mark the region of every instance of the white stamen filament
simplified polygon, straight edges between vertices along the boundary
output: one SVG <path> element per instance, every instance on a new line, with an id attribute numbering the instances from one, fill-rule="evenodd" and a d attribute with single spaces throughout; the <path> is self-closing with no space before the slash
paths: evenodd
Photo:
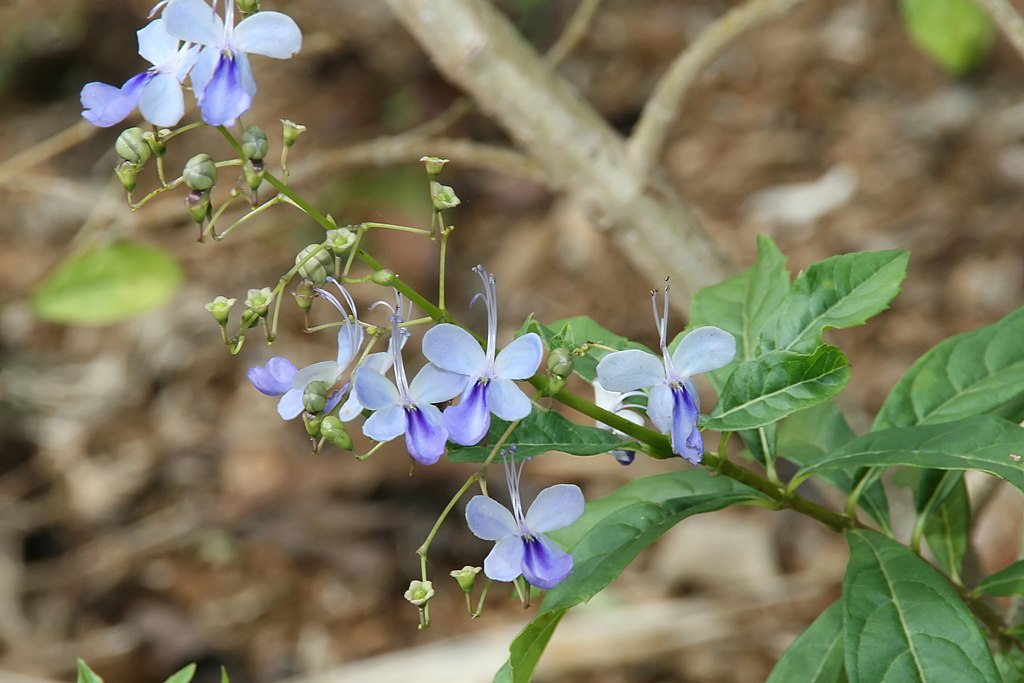
<path id="1" fill-rule="evenodd" d="M 473 268 L 482 281 L 484 289 L 483 293 L 488 316 L 486 348 L 487 368 L 488 375 L 493 366 L 496 346 L 497 320 L 497 307 L 496 284 L 495 278 L 480 265 Z"/>

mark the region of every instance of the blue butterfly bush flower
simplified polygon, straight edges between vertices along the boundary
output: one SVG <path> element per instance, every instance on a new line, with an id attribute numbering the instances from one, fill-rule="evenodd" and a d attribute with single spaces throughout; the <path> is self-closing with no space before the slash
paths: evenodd
<path id="1" fill-rule="evenodd" d="M 199 56 L 199 47 L 187 43 L 181 44 L 178 38 L 168 33 L 165 19 L 157 19 L 137 32 L 140 55 L 151 63 L 152 67 L 132 77 L 119 88 L 105 83 L 93 82 L 86 84 L 81 91 L 82 114 L 85 119 L 99 127 L 110 127 L 122 121 L 137 107 L 146 120 L 157 126 L 168 127 L 177 124 L 184 114 L 184 101 L 181 84 Z"/>
<path id="2" fill-rule="evenodd" d="M 362 406 L 374 412 L 363 424 L 363 433 L 374 440 L 386 442 L 404 434 L 408 452 L 414 460 L 425 465 L 434 464 L 444 453 L 448 435 L 441 412 L 434 404 L 450 400 L 463 391 L 466 381 L 464 376 L 444 370 L 431 364 L 425 365 L 410 383 L 407 378 L 399 342 L 391 345 L 395 382 L 390 382 L 379 369 L 364 365 L 355 373 L 354 386 L 357 399 Z M 392 339 L 398 339 L 409 332 L 401 327 L 402 298 L 400 294 L 392 318 Z"/>
<path id="3" fill-rule="evenodd" d="M 336 360 L 314 363 L 300 370 L 288 359 L 280 356 L 271 358 L 265 365 L 250 368 L 247 374 L 249 380 L 258 391 L 269 396 L 281 396 L 278 406 L 278 413 L 284 419 L 292 419 L 301 414 L 304 408 L 302 399 L 306 386 L 315 381 L 322 381 L 330 387 L 337 383 L 358 353 L 364 338 L 364 331 L 356 315 L 355 304 L 350 294 L 339 284 L 335 283 L 348 306 L 347 310 L 335 297 L 325 290 L 318 290 L 323 297 L 334 305 L 346 317 L 338 331 L 338 351 Z M 324 414 L 330 413 L 342 398 L 347 386 L 340 391 L 332 392 L 323 410 Z M 358 409 L 348 419 L 359 413 Z"/>
<path id="4" fill-rule="evenodd" d="M 661 359 L 642 350 L 630 349 L 611 353 L 602 358 L 597 367 L 598 380 L 605 389 L 617 392 L 628 392 L 649 388 L 647 415 L 658 430 L 670 435 L 672 451 L 695 465 L 701 462 L 704 450 L 702 438 L 697 423 L 699 416 L 699 397 L 691 381 L 692 376 L 723 367 L 735 359 L 736 343 L 734 336 L 719 328 L 710 325 L 694 329 L 683 338 L 673 353 L 669 353 L 667 346 L 668 290 L 666 286 L 664 295 L 662 314 L 658 312 L 656 289 L 652 294 L 652 306 L 660 339 Z"/>
<path id="5" fill-rule="evenodd" d="M 256 87 L 247 53 L 282 59 L 289 58 L 300 50 L 302 41 L 301 31 L 291 18 L 278 12 L 267 11 L 252 14 L 234 26 L 234 0 L 225 0 L 225 17 L 224 21 L 204 0 L 170 0 L 163 12 L 169 34 L 203 47 L 191 72 L 191 81 L 204 121 L 211 125 L 233 125 L 238 117 L 250 108 Z"/>
<path id="6" fill-rule="evenodd" d="M 524 418 L 531 412 L 532 404 L 524 392 L 515 384 L 515 380 L 525 380 L 537 372 L 543 353 L 543 346 L 538 334 L 528 333 L 520 336 L 496 354 L 497 312 L 496 282 L 493 276 L 478 265 L 474 270 L 483 282 L 483 294 L 488 316 L 486 352 L 467 330 L 450 324 L 440 324 L 428 331 L 423 339 L 423 353 L 431 363 L 442 369 L 466 377 L 467 385 L 459 403 L 444 410 L 444 420 L 451 440 L 462 445 L 473 445 L 481 441 L 489 429 L 492 413 L 502 419 L 511 421 Z"/>
<path id="7" fill-rule="evenodd" d="M 520 480 L 524 462 L 517 467 L 513 458 L 506 456 L 505 465 L 512 511 L 490 497 L 479 495 L 470 500 L 466 510 L 466 519 L 471 532 L 481 539 L 497 542 L 484 561 L 484 572 L 491 580 L 511 582 L 521 575 L 531 584 L 542 589 L 552 589 L 569 575 L 573 567 L 573 558 L 549 539 L 545 534 L 565 527 L 576 521 L 584 512 L 584 497 L 579 487 L 571 484 L 560 484 L 542 489 L 524 515 L 520 491 Z"/>

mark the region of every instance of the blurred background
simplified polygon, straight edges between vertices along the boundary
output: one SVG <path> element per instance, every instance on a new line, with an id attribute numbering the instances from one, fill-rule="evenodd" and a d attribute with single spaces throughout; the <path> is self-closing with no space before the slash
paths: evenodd
<path id="1" fill-rule="evenodd" d="M 415 549 L 471 468 L 446 463 L 414 472 L 401 446 L 383 450 L 363 464 L 335 452 L 312 456 L 301 425 L 279 421 L 274 403 L 246 382 L 245 369 L 281 353 L 301 364 L 333 356 L 333 334 L 304 335 L 299 311 L 285 306 L 280 340 L 271 350 L 253 335 L 238 357 L 229 356 L 203 304 L 219 294 L 244 299 L 246 288 L 272 286 L 301 248 L 322 233 L 299 213 L 279 206 L 219 243 L 198 244 L 180 194 L 171 192 L 132 214 L 113 175 L 115 129 L 98 130 L 80 122 L 79 89 L 93 79 L 118 84 L 145 67 L 134 49 L 151 3 L 122 0 L 9 0 L 0 6 L 0 251 L 0 677 L 27 683 L 70 679 L 80 656 L 110 683 L 160 681 L 188 662 L 199 662 L 198 681 L 217 681 L 223 664 L 235 683 L 280 681 L 484 681 L 503 660 L 509 639 L 529 617 L 506 590 L 494 587 L 484 616 L 472 622 L 449 570 L 481 562 L 487 550 L 454 514 L 431 548 L 433 626 L 423 633 L 402 593 L 419 572 Z M 718 244 L 743 268 L 751 262 L 758 233 L 773 236 L 796 271 L 819 259 L 857 249 L 910 248 L 910 273 L 892 309 L 866 326 L 831 336 L 851 357 L 854 377 L 841 405 L 859 431 L 915 357 L 949 335 L 989 323 L 1024 304 L 1024 99 L 1024 64 L 1001 38 L 977 70 L 955 78 L 921 53 L 908 38 L 896 4 L 885 0 L 818 0 L 760 28 L 725 52 L 691 92 L 664 151 L 664 168 Z M 843 540 L 797 515 L 740 509 L 688 520 L 647 550 L 606 592 L 565 620 L 543 661 L 538 680 L 602 682 L 761 681 L 793 637 L 838 595 L 846 551 Z M 260 93 L 245 121 L 266 127 L 276 160 L 280 117 L 309 126 L 291 153 L 296 188 L 341 224 L 367 220 L 426 225 L 430 205 L 418 148 L 399 163 L 376 164 L 373 155 L 345 155 L 347 147 L 429 122 L 460 99 L 381 2 L 305 0 L 264 6 L 287 11 L 304 31 L 304 50 L 290 61 L 252 58 Z M 662 274 L 635 271 L 581 208 L 521 173 L 484 169 L 453 156 L 444 177 L 464 202 L 445 216 L 458 227 L 450 243 L 450 296 L 461 318 L 483 329 L 482 307 L 467 308 L 480 283 L 469 269 L 481 262 L 498 277 L 504 341 L 530 312 L 543 322 L 584 312 L 618 333 L 656 345 L 647 296 Z M 558 69 L 622 134 L 628 134 L 661 72 L 709 23 L 736 3 L 716 0 L 603 0 L 588 32 Z M 187 280 L 168 307 L 114 326 L 69 328 L 36 319 L 28 297 L 68 253 L 121 237 L 160 246 L 180 261 Z M 609 455 L 583 459 L 552 453 L 530 464 L 524 482 L 527 499 L 552 482 L 572 481 L 596 498 L 633 478 L 682 466 L 676 461 L 617 464 Z M 986 507 L 973 542 L 977 564 L 991 572 L 1018 557 L 1021 533 L 1019 498 L 977 481 Z M 578 3 L 574 0 L 505 0 L 498 5 L 540 51 L 553 44 Z M 375 235 L 370 250 L 382 262 L 427 292 L 436 280 L 436 257 L 413 237 Z M 201 129 L 174 141 L 167 156 L 170 170 L 201 150 L 226 159 L 229 151 L 217 134 Z M 471 106 L 445 133 L 497 145 L 508 143 L 502 130 Z M 353 290 L 363 309 L 387 294 L 369 286 Z M 686 324 L 681 301 L 672 329 Z"/>

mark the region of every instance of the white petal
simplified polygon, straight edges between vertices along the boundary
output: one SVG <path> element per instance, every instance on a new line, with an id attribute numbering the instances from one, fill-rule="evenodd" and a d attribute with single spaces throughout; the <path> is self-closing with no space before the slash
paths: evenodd
<path id="1" fill-rule="evenodd" d="M 678 377 L 689 377 L 723 367 L 732 361 L 736 354 L 736 341 L 733 335 L 717 327 L 705 326 L 693 330 L 684 337 L 672 354 L 673 364 Z"/>
<path id="2" fill-rule="evenodd" d="M 326 382 L 329 386 L 334 384 L 337 380 L 340 370 L 337 363 L 333 361 L 323 361 L 312 364 L 301 369 L 295 374 L 292 380 L 292 388 L 302 390 L 310 383 L 316 381 Z"/>
<path id="3" fill-rule="evenodd" d="M 346 322 L 340 327 L 338 335 L 338 347 L 337 364 L 342 369 L 347 368 L 350 363 L 362 344 L 364 336 L 364 332 L 362 326 L 357 323 Z"/>
<path id="4" fill-rule="evenodd" d="M 292 18 L 278 12 L 263 11 L 246 18 L 234 28 L 232 40 L 233 46 L 244 52 L 282 59 L 289 58 L 301 49 L 302 39 L 301 32 Z"/>
<path id="5" fill-rule="evenodd" d="M 597 372 L 600 383 L 608 390 L 620 392 L 631 391 L 649 387 L 664 380 L 665 376 L 663 361 L 654 355 L 638 349 L 630 349 L 611 353 L 602 358 L 597 367 Z"/>
<path id="6" fill-rule="evenodd" d="M 165 73 L 157 73 L 147 84 L 142 91 L 139 103 L 140 112 L 145 119 L 156 126 L 169 127 L 176 125 L 184 115 L 184 100 L 180 84 L 173 74 Z"/>
<path id="7" fill-rule="evenodd" d="M 462 374 L 475 379 L 483 373 L 486 363 L 486 356 L 480 345 L 469 332 L 457 326 L 445 323 L 437 325 L 426 332 L 423 339 L 422 348 L 424 356 L 435 365 L 445 370 Z"/>
<path id="8" fill-rule="evenodd" d="M 200 0 L 171 0 L 165 8 L 162 15 L 166 23 L 166 29 L 168 33 L 177 38 L 202 45 L 218 45 L 222 42 L 224 33 L 224 26 L 223 22 L 210 5 Z"/>
<path id="9" fill-rule="evenodd" d="M 363 366 L 356 374 L 354 382 L 354 389 L 360 403 L 365 407 L 371 410 L 378 410 L 391 405 L 398 405 L 400 401 L 399 393 L 395 385 L 378 372 Z"/>
<path id="10" fill-rule="evenodd" d="M 524 418 L 532 411 L 532 403 L 526 395 L 512 380 L 498 378 L 491 381 L 488 393 L 488 404 L 492 413 L 504 420 L 512 421 Z"/>
<path id="11" fill-rule="evenodd" d="M 295 418 L 302 412 L 304 408 L 302 400 L 303 392 L 301 389 L 291 389 L 282 396 L 278 404 L 277 409 L 280 416 L 284 419 L 289 420 Z"/>
<path id="12" fill-rule="evenodd" d="M 404 433 L 406 428 L 405 410 L 400 405 L 389 405 L 374 413 L 363 423 L 363 434 L 374 440 L 384 442 L 389 441 Z"/>
<path id="13" fill-rule="evenodd" d="M 527 379 L 537 372 L 543 353 L 543 345 L 537 333 L 528 333 L 516 339 L 499 352 L 495 360 L 494 370 L 496 377 L 502 377 L 510 379 Z"/>
<path id="14" fill-rule="evenodd" d="M 668 433 L 672 428 L 673 401 L 671 389 L 667 384 L 663 383 L 652 388 L 649 394 L 648 401 L 647 415 L 658 431 Z"/>
<path id="15" fill-rule="evenodd" d="M 137 32 L 140 56 L 155 66 L 159 67 L 175 59 L 178 51 L 179 39 L 169 34 L 166 27 L 166 20 L 161 18 L 155 20 Z"/>
<path id="16" fill-rule="evenodd" d="M 468 378 L 464 375 L 444 370 L 428 363 L 423 367 L 412 381 L 409 388 L 409 392 L 414 401 L 421 404 L 431 404 L 447 401 L 462 393 L 467 384 Z"/>
<path id="17" fill-rule="evenodd" d="M 489 497 L 478 495 L 471 499 L 466 509 L 466 517 L 469 528 L 474 535 L 484 540 L 496 541 L 514 534 L 516 530 L 516 523 L 513 515 L 506 507 Z"/>
<path id="18" fill-rule="evenodd" d="M 525 552 L 525 544 L 519 536 L 509 536 L 497 542 L 495 546 L 484 560 L 484 573 L 488 578 L 498 581 L 512 581 L 522 574 L 522 563 Z"/>
<path id="19" fill-rule="evenodd" d="M 571 484 L 557 484 L 541 491 L 531 505 L 526 514 L 525 520 L 528 529 L 535 533 L 545 533 L 566 527 L 576 521 L 582 514 L 584 510 L 584 498 L 582 492 L 578 486 Z"/>

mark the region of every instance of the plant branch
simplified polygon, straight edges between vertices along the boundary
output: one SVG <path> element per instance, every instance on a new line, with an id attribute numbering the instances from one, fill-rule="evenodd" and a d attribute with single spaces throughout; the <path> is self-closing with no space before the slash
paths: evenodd
<path id="1" fill-rule="evenodd" d="M 1024 59 L 1024 20 L 1013 6 L 1009 0 L 975 0 L 985 10 L 1010 42 L 1019 55 Z"/>

